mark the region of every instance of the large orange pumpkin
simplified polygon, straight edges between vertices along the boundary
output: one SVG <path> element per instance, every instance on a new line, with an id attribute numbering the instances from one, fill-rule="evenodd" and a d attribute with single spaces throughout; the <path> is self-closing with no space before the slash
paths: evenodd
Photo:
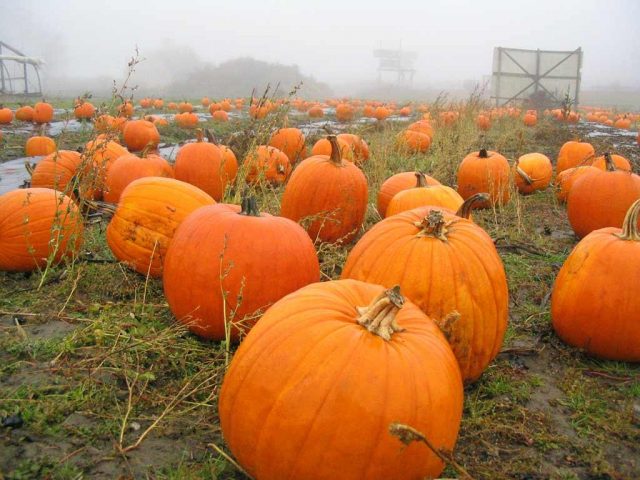
<path id="1" fill-rule="evenodd" d="M 224 156 L 222 150 L 212 142 L 204 142 L 203 131 L 197 130 L 197 142 L 183 145 L 178 152 L 174 168 L 174 174 L 176 179 L 191 183 L 209 194 L 217 201 L 221 201 L 228 184 L 233 183 L 237 174 L 238 166 L 234 156 Z"/>
<path id="2" fill-rule="evenodd" d="M 51 121 L 54 115 L 54 110 L 52 105 L 46 102 L 37 102 L 34 106 L 33 121 L 40 124 L 52 122 Z"/>
<path id="3" fill-rule="evenodd" d="M 386 210 L 391 199 L 399 192 L 403 190 L 415 187 L 416 183 L 416 172 L 401 172 L 390 177 L 384 181 L 379 190 L 377 197 L 377 209 L 381 217 L 386 217 Z M 424 177 L 427 185 L 440 185 L 439 181 L 430 176 L 426 175 Z"/>
<path id="4" fill-rule="evenodd" d="M 610 156 L 605 156 L 607 164 L 607 170 L 581 176 L 573 184 L 567 198 L 567 214 L 572 228 L 578 237 L 583 237 L 594 230 L 606 227 L 621 227 L 627 211 L 633 202 L 640 197 L 640 176 L 626 171 L 616 169 Z"/>
<path id="5" fill-rule="evenodd" d="M 415 187 L 398 192 L 391 200 L 387 208 L 385 216 L 389 216 L 419 207 L 427 206 L 444 207 L 455 212 L 461 207 L 464 201 L 460 195 L 453 189 L 444 185 L 428 185 L 424 174 L 420 172 L 415 172 L 417 180 Z"/>
<path id="6" fill-rule="evenodd" d="M 38 136 L 33 136 L 28 139 L 25 144 L 25 156 L 43 156 L 48 155 L 52 153 L 56 150 L 56 146 L 55 141 L 51 138 L 46 136 L 40 135 L 36 135 Z"/>
<path id="7" fill-rule="evenodd" d="M 106 232 L 107 242 L 115 257 L 126 263 L 139 273 L 156 277 L 162 274 L 163 263 L 169 243 L 181 222 L 191 213 L 201 207 L 215 204 L 214 200 L 203 191 L 189 184 L 171 178 L 145 177 L 131 182 L 124 190 Z"/>
<path id="8" fill-rule="evenodd" d="M 291 164 L 286 154 L 277 148 L 269 146 L 261 145 L 249 152 L 244 161 L 247 172 L 245 178 L 248 183 L 260 183 L 265 181 L 274 185 L 283 184 L 291 172 Z"/>
<path id="9" fill-rule="evenodd" d="M 437 478 L 445 465 L 426 445 L 416 442 L 406 445 L 389 432 L 391 425 L 397 422 L 413 427 L 425 434 L 436 448 L 451 451 L 455 443 L 461 419 L 463 394 L 459 371 L 450 349 L 436 325 L 415 306 L 394 291 L 385 291 L 382 287 L 349 280 L 313 284 L 292 293 L 270 308 L 239 347 L 224 380 L 219 399 L 219 414 L 222 431 L 232 453 L 252 477 L 267 480 L 285 479 L 401 479 Z"/>
<path id="10" fill-rule="evenodd" d="M 296 128 L 281 128 L 272 135 L 269 141 L 269 145 L 278 149 L 285 153 L 292 164 L 293 164 L 306 157 L 306 152 L 305 137 L 302 131 Z"/>
<path id="11" fill-rule="evenodd" d="M 546 189 L 550 184 L 553 173 L 553 167 L 548 157 L 540 153 L 531 153 L 520 156 L 517 160 L 514 167 L 514 176 L 516 187 L 521 194 L 529 194 L 535 191 Z"/>
<path id="12" fill-rule="evenodd" d="M 81 154 L 75 151 L 59 150 L 50 154 L 39 162 L 34 169 L 31 180 L 32 187 L 47 188 L 57 190 L 71 196 L 72 192 L 78 185 L 69 186 L 69 184 L 77 174 L 82 163 L 82 159 Z"/>
<path id="13" fill-rule="evenodd" d="M 297 166 L 286 186 L 281 203 L 281 215 L 297 222 L 301 221 L 312 239 L 330 243 L 348 243 L 354 238 L 363 223 L 367 207 L 368 193 L 367 181 L 362 171 L 354 164 L 341 159 L 339 146 L 335 136 L 329 136 L 328 140 L 332 146 L 331 156 L 321 155 L 309 157 Z"/>
<path id="14" fill-rule="evenodd" d="M 473 152 L 465 157 L 459 167 L 457 175 L 458 183 L 458 192 L 465 200 L 477 193 L 487 192 L 490 196 L 489 201 L 478 204 L 476 208 L 488 207 L 492 205 L 502 205 L 508 203 L 510 196 L 510 169 L 509 164 L 505 157 L 496 152 L 482 149 L 478 152 Z"/>
<path id="15" fill-rule="evenodd" d="M 78 251 L 82 242 L 83 224 L 80 212 L 73 200 L 61 193 L 47 188 L 29 188 L 13 190 L 0 196 L 0 270 L 13 271 L 31 271 L 46 266 L 49 261 L 56 263 Z"/>
<path id="16" fill-rule="evenodd" d="M 589 165 L 593 162 L 595 155 L 594 147 L 589 143 L 586 142 L 570 141 L 562 145 L 558 155 L 556 168 L 557 174 L 567 169 L 579 166 Z"/>
<path id="17" fill-rule="evenodd" d="M 640 284 L 640 233 L 638 229 L 638 216 L 640 212 L 640 200 L 636 200 L 626 213 L 622 228 L 606 228 L 595 230 L 582 239 L 567 258 L 556 279 L 553 290 L 551 311 L 554 330 L 564 342 L 584 350 L 591 355 L 612 360 L 640 362 L 640 296 L 637 289 Z"/>
<path id="18" fill-rule="evenodd" d="M 311 240 L 300 226 L 288 219 L 259 213 L 253 199 L 244 199 L 241 212 L 235 211 L 226 206 L 216 205 L 199 209 L 187 218 L 176 232 L 167 253 L 163 276 L 164 290 L 171 310 L 178 320 L 186 324 L 193 333 L 208 339 L 236 339 L 253 325 L 263 310 L 287 294 L 319 279 L 319 263 Z"/>
<path id="19" fill-rule="evenodd" d="M 127 148 L 131 151 L 141 151 L 147 147 L 154 148 L 159 144 L 160 139 L 160 135 L 154 123 L 146 120 L 131 120 L 125 123 L 123 134 L 123 138 Z"/>
<path id="20" fill-rule="evenodd" d="M 467 381 L 475 381 L 499 351 L 507 327 L 508 311 L 508 292 L 504 268 L 492 240 L 486 232 L 470 220 L 459 217 L 443 208 L 423 207 L 388 217 L 377 224 L 361 238 L 350 253 L 343 269 L 342 278 L 350 278 L 390 287 L 399 283 L 405 295 L 440 325 L 447 334 L 459 364 L 463 378 Z"/>
<path id="21" fill-rule="evenodd" d="M 103 195 L 104 201 L 112 203 L 118 203 L 121 195 L 125 188 L 136 179 L 147 177 L 157 177 L 174 178 L 173 168 L 164 158 L 159 155 L 143 151 L 141 158 L 131 153 L 119 157 L 110 167 L 107 173 L 105 183 L 106 186 Z"/>

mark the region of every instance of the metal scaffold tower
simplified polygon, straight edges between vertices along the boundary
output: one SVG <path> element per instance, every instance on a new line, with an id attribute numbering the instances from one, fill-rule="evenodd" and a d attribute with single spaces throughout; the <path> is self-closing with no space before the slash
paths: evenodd
<path id="1" fill-rule="evenodd" d="M 399 85 L 412 85 L 414 76 L 416 71 L 414 67 L 415 60 L 417 59 L 417 52 L 405 51 L 401 49 L 377 49 L 373 51 L 374 57 L 379 60 L 378 69 L 378 82 L 381 83 L 384 72 L 391 72 L 396 74 L 396 83 Z"/>

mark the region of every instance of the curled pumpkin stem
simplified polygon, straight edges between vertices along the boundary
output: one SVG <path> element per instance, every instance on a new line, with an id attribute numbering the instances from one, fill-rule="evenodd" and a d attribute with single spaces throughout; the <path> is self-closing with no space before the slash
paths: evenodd
<path id="1" fill-rule="evenodd" d="M 397 324 L 396 317 L 397 313 L 404 304 L 404 298 L 400 293 L 400 287 L 397 285 L 389 289 L 384 291 L 373 300 L 369 306 L 363 307 L 355 307 L 358 314 L 357 322 L 371 332 L 379 336 L 385 340 L 389 341 L 393 333 L 405 330 Z"/>
<path id="2" fill-rule="evenodd" d="M 487 193 L 477 193 L 466 199 L 456 212 L 456 216 L 467 219 L 469 219 L 472 211 L 475 204 L 483 201 L 487 201 L 490 199 L 490 195 Z"/>
<path id="3" fill-rule="evenodd" d="M 516 162 L 516 171 L 528 185 L 532 185 L 534 181 Z"/>
<path id="4" fill-rule="evenodd" d="M 413 223 L 415 226 L 421 229 L 417 236 L 430 236 L 438 239 L 444 242 L 448 242 L 447 235 L 447 228 L 452 222 L 447 223 L 441 210 L 431 210 L 428 215 L 418 222 Z"/>
<path id="5" fill-rule="evenodd" d="M 640 232 L 638 228 L 638 218 L 640 214 L 640 199 L 634 202 L 626 213 L 622 229 L 622 234 L 619 235 L 621 239 L 625 240 L 634 241 L 640 241 Z"/>

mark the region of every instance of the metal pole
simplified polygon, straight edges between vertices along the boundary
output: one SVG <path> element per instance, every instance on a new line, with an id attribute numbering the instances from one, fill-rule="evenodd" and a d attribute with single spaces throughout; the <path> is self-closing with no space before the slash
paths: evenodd
<path id="1" fill-rule="evenodd" d="M 496 81 L 496 107 L 499 107 L 500 92 L 501 74 L 502 52 L 502 47 L 497 47 L 498 55 L 498 71 Z"/>
<path id="2" fill-rule="evenodd" d="M 27 68 L 27 64 L 25 63 L 23 63 L 23 67 L 24 87 L 24 92 L 26 96 L 28 93 L 28 85 Z"/>
<path id="3" fill-rule="evenodd" d="M 534 92 L 537 93 L 539 89 L 540 73 L 540 51 L 541 50 L 537 49 L 536 54 L 536 71 L 535 78 L 536 84 L 535 82 Z"/>
<path id="4" fill-rule="evenodd" d="M 4 69 L 4 65 L 3 60 L 0 60 L 0 75 L 1 83 L 0 92 L 4 92 L 5 90 L 5 82 Z M 0 41 L 0 55 L 2 55 L 2 44 Z"/>
<path id="5" fill-rule="evenodd" d="M 574 100 L 574 107 L 576 110 L 578 105 L 579 99 L 579 94 L 581 79 L 582 54 L 581 46 L 576 51 L 578 54 L 577 70 L 576 77 L 576 84 Z"/>

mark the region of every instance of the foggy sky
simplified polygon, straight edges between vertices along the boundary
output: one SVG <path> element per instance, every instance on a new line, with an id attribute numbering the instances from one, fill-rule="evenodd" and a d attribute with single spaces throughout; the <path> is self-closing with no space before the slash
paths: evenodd
<path id="1" fill-rule="evenodd" d="M 492 52 L 495 46 L 536 49 L 572 50 L 580 46 L 584 49 L 583 88 L 611 85 L 640 88 L 640 0 L 580 1 L 550 0 L 523 1 L 501 0 L 431 2 L 426 0 L 308 0 L 304 1 L 282 0 L 155 0 L 151 2 L 132 0 L 0 0 L 0 40 L 47 61 L 45 75 L 83 78 L 103 76 L 119 80 L 137 45 L 142 57 L 168 43 L 188 48 L 202 61 L 217 63 L 237 57 L 248 56 L 267 61 L 298 65 L 303 73 L 331 85 L 375 81 L 377 64 L 372 54 L 373 48 L 396 48 L 401 44 L 404 49 L 417 51 L 415 87 L 451 85 L 458 86 L 465 81 L 479 81 L 491 72 Z"/>

